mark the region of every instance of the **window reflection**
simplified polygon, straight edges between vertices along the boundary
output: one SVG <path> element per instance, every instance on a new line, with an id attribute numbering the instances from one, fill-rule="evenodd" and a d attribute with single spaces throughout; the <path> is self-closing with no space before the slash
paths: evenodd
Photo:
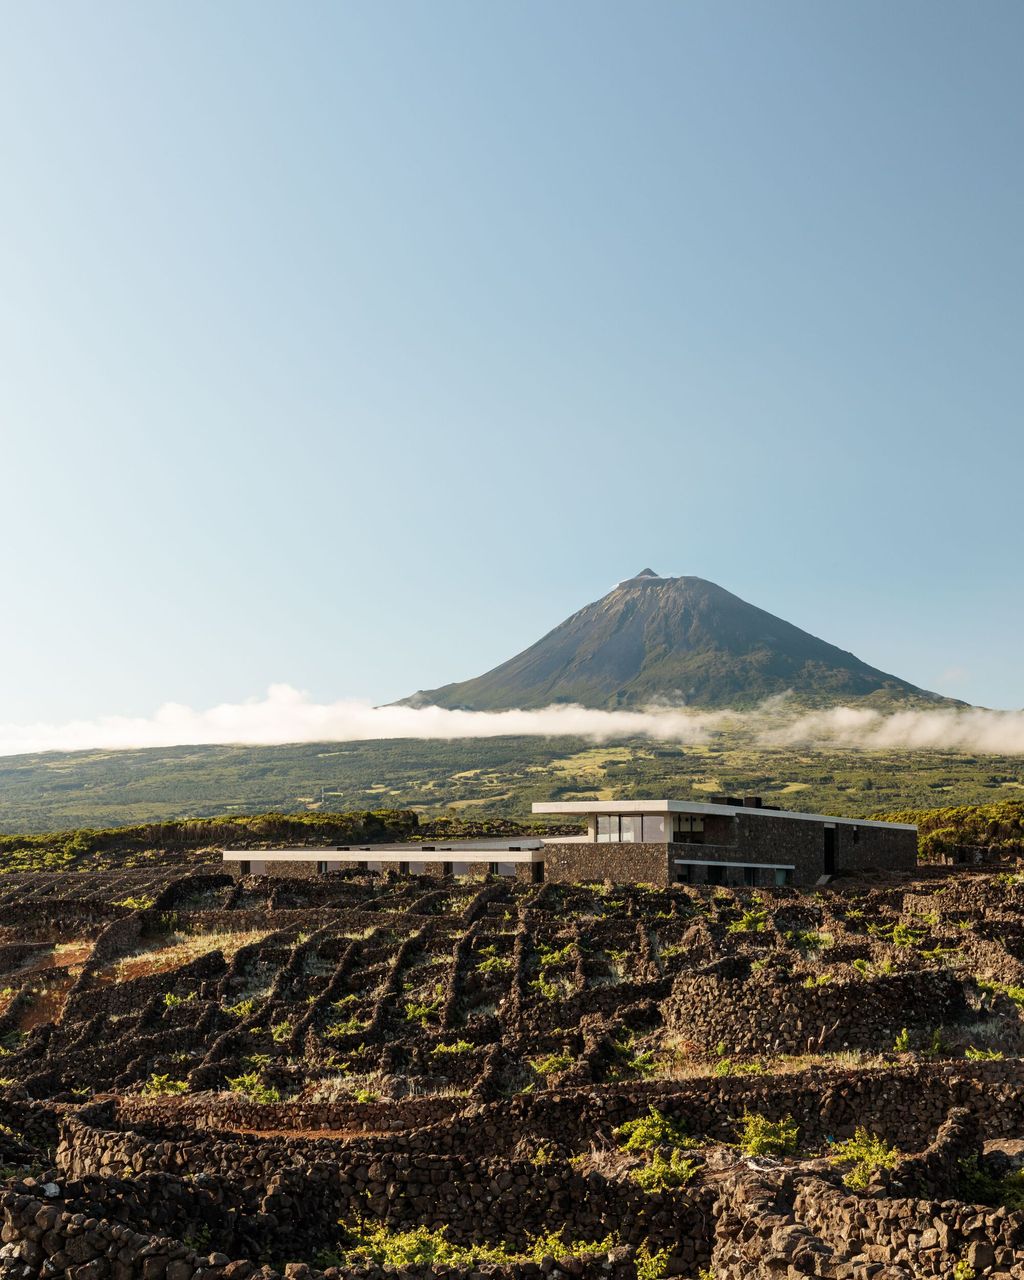
<path id="1" fill-rule="evenodd" d="M 625 815 L 620 817 L 620 840 L 624 842 L 638 842 L 642 839 L 641 832 L 641 818 L 638 816 L 627 816 Z"/>

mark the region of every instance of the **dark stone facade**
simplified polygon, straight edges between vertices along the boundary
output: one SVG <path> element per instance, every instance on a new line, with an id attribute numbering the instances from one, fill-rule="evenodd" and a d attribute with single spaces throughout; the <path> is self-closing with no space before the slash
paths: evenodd
<path id="1" fill-rule="evenodd" d="M 672 846 L 662 843 L 618 843 L 560 842 L 544 845 L 545 880 L 568 882 L 600 882 L 606 879 L 622 883 L 646 883 L 665 887 L 669 882 L 669 857 Z"/>
<path id="2" fill-rule="evenodd" d="M 669 885 L 681 877 L 695 884 L 710 883 L 768 886 L 776 884 L 775 867 L 793 866 L 791 882 L 797 885 L 815 884 L 825 872 L 826 822 L 761 813 L 738 813 L 735 819 L 716 817 L 705 822 L 704 843 L 552 843 L 544 846 L 546 880 L 584 882 L 605 880 Z M 914 871 L 917 858 L 917 838 L 915 830 L 839 822 L 834 823 L 835 874 L 875 869 Z M 693 865 L 681 876 L 680 860 Z M 715 864 L 734 864 L 713 869 Z"/>

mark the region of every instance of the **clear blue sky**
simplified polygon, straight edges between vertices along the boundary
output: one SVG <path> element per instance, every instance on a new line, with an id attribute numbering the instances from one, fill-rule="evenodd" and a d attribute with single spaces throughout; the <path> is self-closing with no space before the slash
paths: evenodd
<path id="1" fill-rule="evenodd" d="M 244 698 L 285 680 L 324 700 L 350 694 L 384 700 L 486 670 L 640 567 L 704 576 L 905 678 L 992 706 L 1024 706 L 1022 555 L 1024 324 L 1024 8 L 1015 0 L 984 3 L 430 3 L 4 5 L 0 58 L 0 413 L 3 529 L 0 721 L 146 712 L 165 698 L 197 705 Z"/>

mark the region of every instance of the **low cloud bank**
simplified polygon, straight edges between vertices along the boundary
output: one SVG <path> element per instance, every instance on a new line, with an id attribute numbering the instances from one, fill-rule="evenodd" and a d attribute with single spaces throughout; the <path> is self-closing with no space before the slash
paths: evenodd
<path id="1" fill-rule="evenodd" d="M 866 749 L 954 750 L 970 753 L 1011 755 L 1024 754 L 1024 711 L 997 711 L 980 708 L 912 710 L 883 713 L 875 710 L 844 706 L 800 715 L 784 725 L 762 731 L 760 737 L 765 744 L 784 745 L 833 746 Z"/>
<path id="2" fill-rule="evenodd" d="M 866 749 L 942 749 L 995 754 L 1024 754 L 1024 712 L 942 709 L 887 713 L 848 706 L 806 713 L 787 708 L 784 699 L 774 699 L 755 711 L 704 711 L 665 707 L 633 711 L 603 711 L 562 704 L 534 711 L 470 712 L 437 708 L 379 707 L 353 699 L 320 705 L 288 685 L 272 685 L 264 698 L 198 710 L 180 704 L 166 703 L 152 717 L 109 717 L 58 724 L 0 724 L 0 755 L 74 750 L 161 747 L 200 744 L 272 745 L 307 742 L 405 738 L 452 739 L 517 735 L 541 736 L 574 735 L 598 741 L 635 736 L 683 744 L 703 743 L 728 726 L 744 728 L 763 746 L 831 746 Z"/>

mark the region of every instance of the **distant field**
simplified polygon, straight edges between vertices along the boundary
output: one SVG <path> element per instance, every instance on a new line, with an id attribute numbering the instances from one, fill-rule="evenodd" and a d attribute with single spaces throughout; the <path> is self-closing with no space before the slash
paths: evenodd
<path id="1" fill-rule="evenodd" d="M 111 826 L 196 816 L 410 807 L 429 814 L 468 810 L 498 816 L 524 816 L 533 800 L 654 796 L 705 799 L 713 792 L 756 793 L 785 807 L 858 816 L 884 810 L 925 809 L 1019 798 L 1024 781 L 1024 761 L 1017 757 L 975 757 L 946 752 L 871 752 L 829 749 L 810 755 L 784 748 L 763 749 L 734 731 L 698 748 L 635 740 L 597 746 L 583 739 L 515 737 L 450 741 L 401 740 L 266 747 L 211 746 L 24 756 L 0 759 L 0 832 L 23 832 Z"/>

